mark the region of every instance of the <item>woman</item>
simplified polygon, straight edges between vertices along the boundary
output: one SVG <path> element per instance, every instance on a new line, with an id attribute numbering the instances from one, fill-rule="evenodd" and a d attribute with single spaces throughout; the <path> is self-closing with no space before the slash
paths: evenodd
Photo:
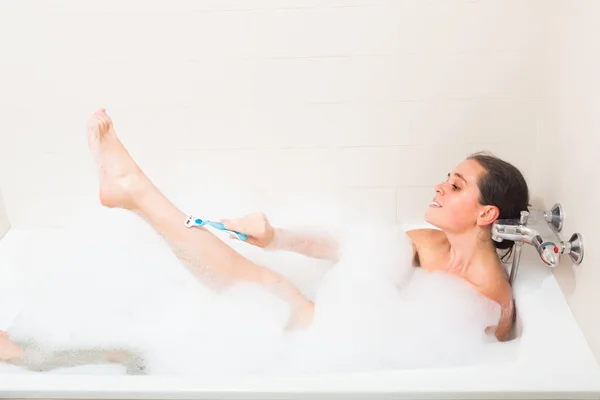
<path id="1" fill-rule="evenodd" d="M 470 283 L 482 294 L 500 304 L 502 312 L 497 326 L 491 328 L 499 340 L 505 340 L 512 326 L 513 316 L 512 292 L 495 248 L 508 248 L 507 241 L 497 243 L 491 239 L 491 225 L 496 219 L 515 217 L 528 206 L 528 188 L 522 174 L 512 165 L 490 156 L 475 153 L 449 173 L 446 181 L 436 186 L 433 200 L 426 214 L 425 220 L 441 230 L 423 229 L 407 232 L 413 243 L 415 264 L 429 270 L 441 270 L 458 276 Z M 141 216 L 167 241 L 178 258 L 202 280 L 217 289 L 241 282 L 256 282 L 289 303 L 292 312 L 286 328 L 296 329 L 308 326 L 313 318 L 314 304 L 286 279 L 280 275 L 245 258 L 205 228 L 187 228 L 184 224 L 186 214 L 174 206 L 154 185 L 133 160 L 117 136 L 112 121 L 103 108 L 92 115 L 88 130 L 89 145 L 99 171 L 101 203 L 105 206 L 124 208 Z M 257 213 L 239 219 L 223 221 L 227 228 L 247 234 L 249 244 L 263 248 L 292 251 L 311 257 L 338 261 L 338 245 L 333 237 L 318 236 L 272 227 L 264 215 Z M 0 339 L 0 358 L 16 361 L 22 357 L 22 350 L 3 335 Z"/>

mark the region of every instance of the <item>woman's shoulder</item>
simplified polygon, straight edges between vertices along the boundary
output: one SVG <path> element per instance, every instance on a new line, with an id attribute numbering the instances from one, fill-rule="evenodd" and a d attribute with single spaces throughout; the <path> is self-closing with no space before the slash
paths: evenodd
<path id="1" fill-rule="evenodd" d="M 423 229 L 416 229 L 407 231 L 407 234 L 413 242 L 417 249 L 427 247 L 433 247 L 438 248 L 442 244 L 449 244 L 446 234 L 442 231 L 438 229 L 433 229 L 425 228 Z"/>
<path id="2" fill-rule="evenodd" d="M 428 270 L 433 270 L 443 268 L 443 262 L 450 248 L 450 245 L 444 232 L 437 229 L 416 229 L 407 231 L 407 234 L 412 241 L 413 247 L 413 265 L 420 266 Z"/>

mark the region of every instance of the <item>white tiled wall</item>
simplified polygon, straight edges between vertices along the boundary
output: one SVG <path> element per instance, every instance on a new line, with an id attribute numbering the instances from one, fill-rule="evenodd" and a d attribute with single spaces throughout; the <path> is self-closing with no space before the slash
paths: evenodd
<path id="1" fill-rule="evenodd" d="M 584 237 L 585 252 L 583 262 L 580 266 L 574 268 L 567 257 L 555 273 L 565 293 L 574 314 L 597 358 L 600 359 L 600 324 L 598 307 L 600 303 L 600 258 L 596 247 L 600 241 L 600 218 L 598 211 L 600 192 L 598 185 L 598 176 L 600 172 L 600 67 L 600 47 L 597 39 L 600 35 L 600 27 L 597 22 L 600 15 L 600 2 L 580 0 L 555 0 L 548 11 L 545 65 L 546 80 L 543 112 L 538 139 L 537 192 L 550 206 L 555 202 L 561 202 L 566 212 L 564 235 L 567 240 L 575 232 L 581 232 Z"/>
<path id="2" fill-rule="evenodd" d="M 236 0 L 121 1 L 25 0 L 0 3 L 0 120 L 0 182 L 13 226 L 29 226 L 35 223 L 58 225 L 74 208 L 96 198 L 96 182 L 86 148 L 85 128 L 88 116 L 99 106 L 107 107 L 126 146 L 159 187 L 175 191 L 190 181 L 208 187 L 223 181 L 252 188 L 275 188 L 279 191 L 311 189 L 340 194 L 346 203 L 375 208 L 383 217 L 419 221 L 433 194 L 433 185 L 473 150 L 490 150 L 515 162 L 532 179 L 535 163 L 529 156 L 535 147 L 542 83 L 538 67 L 541 57 L 540 0 Z"/>

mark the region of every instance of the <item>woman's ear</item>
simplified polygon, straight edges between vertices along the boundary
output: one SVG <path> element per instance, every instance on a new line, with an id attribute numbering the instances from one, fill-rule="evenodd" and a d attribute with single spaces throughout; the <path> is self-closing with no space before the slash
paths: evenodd
<path id="1" fill-rule="evenodd" d="M 487 206 L 483 206 L 478 216 L 478 225 L 482 226 L 486 226 L 490 225 L 498 219 L 500 213 L 498 207 L 489 205 Z"/>

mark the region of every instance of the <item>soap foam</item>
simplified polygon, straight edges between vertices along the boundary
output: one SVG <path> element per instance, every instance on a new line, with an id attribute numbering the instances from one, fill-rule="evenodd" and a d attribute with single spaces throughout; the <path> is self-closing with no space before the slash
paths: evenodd
<path id="1" fill-rule="evenodd" d="M 323 226 L 341 238 L 341 259 L 336 265 L 284 252 L 266 252 L 243 243 L 229 240 L 220 232 L 214 232 L 243 255 L 284 275 L 316 303 L 314 323 L 303 331 L 285 332 L 283 328 L 289 314 L 288 305 L 256 284 L 237 285 L 222 293 L 216 293 L 201 283 L 178 261 L 164 241 L 138 216 L 123 210 L 96 209 L 76 218 L 79 223 L 85 217 L 85 224 L 71 225 L 51 237 L 43 236 L 45 252 L 37 252 L 42 243 L 30 242 L 28 262 L 22 265 L 28 290 L 27 302 L 8 331 L 20 343 L 35 343 L 49 358 L 54 351 L 98 347 L 127 349 L 143 355 L 147 374 L 166 375 L 209 375 L 339 372 L 455 365 L 484 361 L 488 343 L 495 340 L 484 333 L 485 327 L 496 324 L 499 316 L 499 306 L 483 297 L 461 279 L 439 272 L 433 273 L 411 266 L 412 245 L 406 234 L 396 225 L 357 215 L 344 215 L 337 210 L 335 219 L 331 209 L 306 207 L 272 213 L 274 225 Z"/>

